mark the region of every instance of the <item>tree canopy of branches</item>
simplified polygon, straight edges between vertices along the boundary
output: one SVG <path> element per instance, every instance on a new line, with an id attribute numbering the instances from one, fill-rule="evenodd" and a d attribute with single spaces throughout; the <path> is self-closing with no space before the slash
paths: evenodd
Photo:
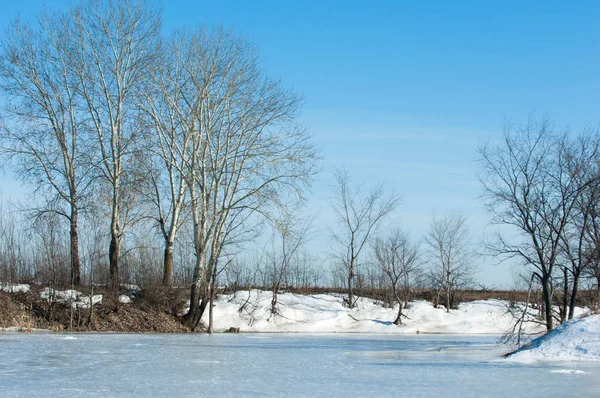
<path id="1" fill-rule="evenodd" d="M 411 289 L 420 270 L 420 257 L 418 246 L 411 244 L 407 233 L 399 229 L 394 229 L 386 238 L 378 237 L 375 241 L 373 250 L 375 259 L 381 270 L 388 280 L 394 299 L 398 306 L 398 313 L 393 323 L 397 325 L 402 323 L 403 310 L 403 306 L 408 304 Z"/>
<path id="2" fill-rule="evenodd" d="M 282 87 L 281 83 L 266 76 L 260 68 L 257 51 L 244 40 L 226 29 L 202 29 L 178 34 L 174 42 L 180 47 L 172 49 L 181 59 L 182 76 L 174 91 L 181 96 L 181 107 L 175 116 L 178 137 L 176 141 L 182 145 L 178 150 L 185 152 L 183 172 L 189 193 L 196 255 L 189 312 L 186 318 L 192 328 L 197 325 L 211 296 L 218 262 L 225 246 L 241 238 L 245 230 L 244 226 L 252 216 L 269 216 L 272 211 L 283 208 L 288 200 L 302 200 L 304 187 L 315 172 L 316 151 L 307 132 L 295 123 L 301 101 L 295 93 Z"/>
<path id="3" fill-rule="evenodd" d="M 289 273 L 294 262 L 298 260 L 301 248 L 305 245 L 309 236 L 312 220 L 300 220 L 296 218 L 291 214 L 284 214 L 279 220 L 275 220 L 275 224 L 273 228 L 272 250 L 267 257 L 272 266 L 272 281 L 271 286 L 272 290 L 271 313 L 278 314 L 277 302 L 278 304 L 278 294 L 281 288 L 282 283 Z"/>
<path id="4" fill-rule="evenodd" d="M 144 143 L 143 131 L 139 116 L 139 98 L 144 81 L 156 65 L 157 57 L 157 42 L 161 24 L 159 11 L 147 2 L 134 0 L 116 1 L 89 0 L 72 9 L 69 16 L 74 21 L 70 39 L 75 41 L 73 72 L 80 83 L 80 94 L 86 113 L 88 127 L 92 133 L 94 149 L 94 163 L 107 188 L 107 201 L 110 205 L 110 238 L 109 255 L 111 284 L 116 287 L 119 282 L 119 262 L 122 239 L 133 208 L 136 183 L 143 177 L 138 175 L 136 164 L 142 155 L 142 151 L 138 144 Z"/>
<path id="5" fill-rule="evenodd" d="M 359 258 L 364 248 L 376 232 L 385 219 L 398 206 L 400 199 L 396 194 L 386 194 L 382 184 L 377 185 L 366 194 L 359 188 L 352 187 L 350 177 L 346 171 L 336 170 L 334 174 L 336 182 L 333 204 L 332 204 L 339 227 L 333 234 L 333 239 L 339 248 L 335 256 L 338 261 L 343 265 L 346 272 L 348 293 L 348 304 L 349 308 L 354 308 L 354 298 L 353 281 L 356 275 L 356 270 L 359 264 Z"/>
<path id="6" fill-rule="evenodd" d="M 471 246 L 471 240 L 466 217 L 458 212 L 445 213 L 442 217 L 434 216 L 425 240 L 429 248 L 431 260 L 434 266 L 430 273 L 430 278 L 438 293 L 438 298 L 442 290 L 445 294 L 445 306 L 447 312 L 454 306 L 454 295 L 456 290 L 468 286 L 472 281 L 475 268 L 474 263 L 474 252 Z"/>
<path id="7" fill-rule="evenodd" d="M 531 121 L 515 130 L 507 128 L 501 143 L 484 145 L 480 150 L 480 162 L 483 173 L 481 178 L 486 206 L 494 224 L 510 226 L 518 235 L 511 239 L 499 232 L 488 246 L 492 254 L 506 258 L 517 258 L 526 266 L 533 267 L 533 276 L 541 284 L 545 324 L 548 331 L 554 327 L 553 304 L 553 276 L 561 255 L 566 255 L 568 259 L 580 265 L 583 260 L 583 235 L 576 231 L 589 231 L 586 214 L 591 209 L 582 194 L 597 183 L 596 172 L 586 173 L 584 165 L 597 164 L 597 143 L 597 139 L 580 141 L 577 145 L 570 144 L 568 135 L 555 133 L 552 123 L 545 119 L 538 122 Z M 578 272 L 579 265 L 573 267 L 574 277 Z"/>
<path id="8" fill-rule="evenodd" d="M 15 21 L 2 40 L 0 59 L 0 88 L 5 95 L 7 103 L 2 113 L 3 118 L 0 127 L 1 150 L 3 154 L 13 159 L 19 176 L 44 194 L 45 202 L 42 208 L 37 211 L 38 215 L 48 212 L 59 214 L 69 221 L 70 233 L 71 280 L 76 285 L 80 285 L 80 270 L 78 220 L 82 200 L 89 191 L 91 179 L 91 166 L 88 156 L 89 147 L 86 143 L 86 119 L 81 111 L 82 101 L 80 94 L 81 83 L 74 71 L 74 59 L 76 50 L 71 43 L 69 34 L 74 27 L 67 15 L 43 15 L 39 20 L 39 27 L 35 29 L 19 20 Z"/>

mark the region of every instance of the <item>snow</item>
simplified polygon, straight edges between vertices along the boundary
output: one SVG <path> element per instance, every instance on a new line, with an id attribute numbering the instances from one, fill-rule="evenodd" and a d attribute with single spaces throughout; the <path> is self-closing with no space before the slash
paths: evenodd
<path id="1" fill-rule="evenodd" d="M 403 334 L 432 333 L 457 334 L 504 334 L 514 323 L 514 317 L 507 311 L 509 303 L 499 300 L 476 301 L 460 304 L 458 309 L 447 312 L 443 307 L 434 308 L 431 303 L 424 301 L 411 302 L 408 308 L 403 311 L 406 316 L 400 326 L 392 323 L 397 313 L 397 308 L 386 308 L 380 303 L 368 298 L 359 298 L 356 307 L 351 310 L 344 306 L 342 295 L 301 295 L 289 293 L 278 294 L 277 314 L 272 314 L 270 310 L 272 293 L 267 291 L 252 290 L 238 292 L 231 295 L 221 295 L 215 300 L 214 315 L 214 331 L 221 332 L 232 328 L 239 328 L 241 332 L 336 333 L 386 333 Z M 531 323 L 525 325 L 528 333 L 542 332 L 540 324 Z M 203 323 L 208 324 L 208 310 L 203 317 Z"/>
<path id="2" fill-rule="evenodd" d="M 0 282 L 0 291 L 11 293 L 26 293 L 30 291 L 30 285 L 26 284 L 17 284 Z"/>
<path id="3" fill-rule="evenodd" d="M 45 300 L 64 303 L 69 301 L 74 309 L 85 309 L 90 308 L 90 304 L 93 305 L 100 304 L 104 295 L 100 294 L 91 296 L 84 296 L 81 292 L 74 290 L 66 290 L 62 291 L 46 287 L 40 294 L 40 297 Z"/>
<path id="4" fill-rule="evenodd" d="M 600 361 L 600 315 L 591 315 L 584 318 L 576 319 L 566 322 L 555 329 L 524 346 L 508 357 L 509 360 L 528 363 L 542 361 Z"/>
<path id="5" fill-rule="evenodd" d="M 138 286 L 133 284 L 121 284 L 120 286 L 126 289 L 132 294 L 134 295 L 142 289 Z"/>
<path id="6" fill-rule="evenodd" d="M 122 303 L 127 304 L 132 303 L 132 299 L 129 296 L 125 295 L 120 295 L 118 299 L 120 303 Z"/>

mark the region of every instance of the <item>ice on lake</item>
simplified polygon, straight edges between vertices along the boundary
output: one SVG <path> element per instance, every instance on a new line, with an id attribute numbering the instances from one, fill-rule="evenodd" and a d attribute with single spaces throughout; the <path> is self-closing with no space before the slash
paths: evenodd
<path id="1" fill-rule="evenodd" d="M 37 396 L 165 397 L 232 396 L 341 396 L 403 396 L 420 397 L 443 396 L 448 397 L 563 396 L 598 396 L 597 377 L 600 365 L 592 363 L 524 364 L 505 361 L 500 357 L 508 348 L 496 345 L 496 336 L 480 336 L 417 335 L 413 336 L 254 334 L 230 335 L 42 334 L 0 334 L 0 397 Z"/>

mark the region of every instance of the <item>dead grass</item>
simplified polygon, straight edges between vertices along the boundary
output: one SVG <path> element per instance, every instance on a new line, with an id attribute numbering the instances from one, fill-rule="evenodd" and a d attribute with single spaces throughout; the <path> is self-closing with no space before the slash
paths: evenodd
<path id="1" fill-rule="evenodd" d="M 137 298 L 130 304 L 119 303 L 117 298 L 122 292 L 112 292 L 105 289 L 96 290 L 93 294 L 104 294 L 102 303 L 94 306 L 93 311 L 89 309 L 72 309 L 68 303 L 51 303 L 40 298 L 39 293 L 42 287 L 33 286 L 31 291 L 27 293 L 8 293 L 0 292 L 0 328 L 10 328 L 15 327 L 21 330 L 44 329 L 56 331 L 106 331 L 140 333 L 154 332 L 159 333 L 179 333 L 188 331 L 172 311 L 180 302 L 179 296 L 175 294 L 155 295 L 151 296 L 147 295 Z"/>

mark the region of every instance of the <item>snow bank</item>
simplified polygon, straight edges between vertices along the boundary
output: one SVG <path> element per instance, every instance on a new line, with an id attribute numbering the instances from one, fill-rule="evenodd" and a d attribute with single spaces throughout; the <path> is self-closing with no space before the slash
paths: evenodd
<path id="1" fill-rule="evenodd" d="M 600 361 L 600 315 L 592 315 L 587 317 L 566 322 L 555 329 L 525 345 L 507 358 L 510 360 L 529 363 L 539 361 Z"/>
<path id="2" fill-rule="evenodd" d="M 462 304 L 455 310 L 448 312 L 442 307 L 434 308 L 431 303 L 424 301 L 412 302 L 404 312 L 403 325 L 396 325 L 392 323 L 397 313 L 397 308 L 385 308 L 379 303 L 367 298 L 359 298 L 356 307 L 351 310 L 343 306 L 343 295 L 300 295 L 288 293 L 278 295 L 277 315 L 270 312 L 272 293 L 267 291 L 254 290 L 237 292 L 231 295 L 222 295 L 217 298 L 214 309 L 214 331 L 224 331 L 234 327 L 244 332 L 338 333 L 435 333 L 458 334 L 504 334 L 512 325 L 515 319 L 507 310 L 508 302 L 497 300 L 476 301 Z M 540 326 L 532 323 L 527 325 L 527 332 L 539 332 Z M 208 322 L 208 310 L 203 317 L 204 324 Z"/>
<path id="3" fill-rule="evenodd" d="M 30 285 L 26 284 L 16 284 L 0 282 L 0 291 L 12 293 L 15 293 L 20 292 L 25 293 L 30 291 Z"/>
<path id="4" fill-rule="evenodd" d="M 93 305 L 98 304 L 102 302 L 103 295 L 101 294 L 91 296 L 84 296 L 81 292 L 74 290 L 66 290 L 62 291 L 46 287 L 40 294 L 42 299 L 55 302 L 70 302 L 72 307 L 75 309 L 86 309 Z"/>

